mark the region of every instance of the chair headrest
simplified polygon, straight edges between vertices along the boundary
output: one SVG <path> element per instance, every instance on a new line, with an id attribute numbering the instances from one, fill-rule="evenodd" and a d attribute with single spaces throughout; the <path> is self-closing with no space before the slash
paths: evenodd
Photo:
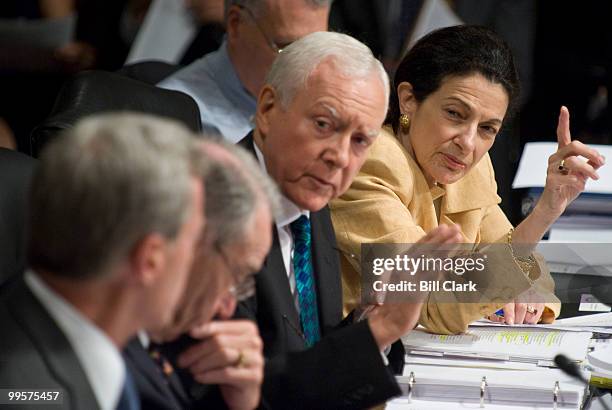
<path id="1" fill-rule="evenodd" d="M 168 63 L 163 61 L 153 60 L 149 60 L 145 61 L 142 61 L 124 66 L 115 72 L 123 76 L 142 81 L 148 84 L 155 85 L 175 72 L 182 68 L 181 66 Z"/>
<path id="2" fill-rule="evenodd" d="M 95 70 L 82 72 L 67 80 L 58 95 L 51 113 L 42 124 L 34 128 L 31 135 L 32 155 L 37 156 L 43 146 L 60 132 L 73 126 L 82 118 L 95 113 L 125 111 L 142 112 L 166 117 L 177 120 L 196 132 L 201 131 L 200 114 L 197 105 L 191 97 L 181 92 L 159 88 L 144 82 L 125 77 L 116 73 Z"/>

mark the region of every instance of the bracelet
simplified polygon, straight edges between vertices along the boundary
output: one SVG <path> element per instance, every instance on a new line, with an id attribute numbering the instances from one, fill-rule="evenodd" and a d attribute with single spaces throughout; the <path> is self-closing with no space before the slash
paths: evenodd
<path id="1" fill-rule="evenodd" d="M 515 255 L 512 245 L 512 235 L 515 229 L 511 227 L 507 234 L 507 241 L 512 257 L 517 264 L 524 273 L 528 274 L 531 270 L 537 263 L 535 259 L 531 254 L 526 257 L 519 257 Z"/>

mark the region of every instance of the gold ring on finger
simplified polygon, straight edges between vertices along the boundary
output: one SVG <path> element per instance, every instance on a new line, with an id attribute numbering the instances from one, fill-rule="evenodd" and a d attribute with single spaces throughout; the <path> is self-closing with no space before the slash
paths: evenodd
<path id="1" fill-rule="evenodd" d="M 537 308 L 536 310 L 533 306 L 529 305 L 526 307 L 526 311 L 529 313 L 534 315 L 537 314 Z"/>
<path id="2" fill-rule="evenodd" d="M 558 171 L 564 175 L 566 175 L 569 173 L 569 169 L 565 166 L 565 159 L 562 159 L 559 164 L 558 167 Z"/>
<path id="3" fill-rule="evenodd" d="M 238 353 L 238 357 L 235 362 L 234 367 L 240 368 L 242 367 L 246 367 L 247 365 L 247 363 L 246 356 L 242 350 L 239 350 Z"/>

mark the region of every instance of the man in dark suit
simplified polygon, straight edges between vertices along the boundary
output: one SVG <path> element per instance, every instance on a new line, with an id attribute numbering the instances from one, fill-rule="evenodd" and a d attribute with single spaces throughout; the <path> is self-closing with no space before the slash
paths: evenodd
<path id="1" fill-rule="evenodd" d="M 335 249 L 335 239 L 327 203 L 345 191 L 365 160 L 368 149 L 378 135 L 386 113 L 389 90 L 388 78 L 382 67 L 366 46 L 351 37 L 337 33 L 321 32 L 308 35 L 283 50 L 274 63 L 259 96 L 255 131 L 240 143 L 251 150 L 282 191 L 281 212 L 275 219 L 273 247 L 257 276 L 256 295 L 239 306 L 238 315 L 257 321 L 263 341 L 266 360 L 261 407 L 301 409 L 342 409 L 367 408 L 399 394 L 400 390 L 381 353 L 416 324 L 420 309 L 420 304 L 397 304 L 379 307 L 369 319 L 354 324 L 352 318 L 342 321 L 342 298 L 338 259 Z M 460 240 L 457 228 L 442 227 L 426 238 L 425 242 L 454 242 Z M 403 355 L 397 358 L 403 364 Z"/>
<path id="2" fill-rule="evenodd" d="M 272 243 L 272 216 L 278 201 L 278 193 L 274 184 L 247 151 L 233 144 L 207 141 L 201 143 L 209 162 L 203 178 L 206 195 L 205 217 L 207 224 L 199 243 L 185 293 L 182 297 L 173 320 L 169 325 L 157 332 L 141 333 L 129 343 L 123 354 L 134 376 L 143 407 L 147 409 L 217 408 L 250 409 L 259 404 L 263 369 L 262 342 L 256 326 L 249 320 L 230 320 L 237 302 L 253 295 L 255 281 L 252 275 L 260 269 Z M 197 369 L 201 383 L 218 385 L 213 388 L 191 390 L 182 385 L 183 367 L 191 367 L 189 350 L 184 361 L 176 362 L 175 352 L 181 352 L 193 339 L 185 335 L 190 333 L 202 339 L 193 348 L 207 351 L 207 360 Z"/>
<path id="3" fill-rule="evenodd" d="M 64 409 L 139 409 L 139 400 L 119 351 L 140 328 L 157 328 L 169 322 L 186 283 L 195 245 L 203 226 L 203 190 L 200 178 L 203 156 L 194 146 L 192 135 L 178 124 L 144 115 L 99 115 L 83 121 L 48 147 L 38 166 L 31 187 L 27 249 L 29 269 L 3 286 L 0 295 L 0 326 L 4 334 L 0 341 L 0 389 L 50 389 L 57 392 Z M 40 400 L 31 403 L 37 408 Z"/>

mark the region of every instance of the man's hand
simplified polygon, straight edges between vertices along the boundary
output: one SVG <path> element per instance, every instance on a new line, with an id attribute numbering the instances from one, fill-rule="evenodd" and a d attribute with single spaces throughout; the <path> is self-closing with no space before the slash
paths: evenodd
<path id="1" fill-rule="evenodd" d="M 214 321 L 193 329 L 190 333 L 191 337 L 202 340 L 181 354 L 178 359 L 178 365 L 189 370 L 197 381 L 203 384 L 218 384 L 227 406 L 233 410 L 247 410 L 256 408 L 260 400 L 261 385 L 263 380 L 263 343 L 260 337 L 256 324 L 247 320 L 234 320 L 230 321 Z"/>
<path id="2" fill-rule="evenodd" d="M 391 303 L 376 307 L 370 314 L 368 320 L 373 335 L 376 340 L 378 345 L 381 350 L 388 346 L 413 329 L 418 321 L 423 302 L 421 301 L 413 301 L 410 303 Z M 414 255 L 418 255 L 422 254 L 420 245 L 424 245 L 425 248 L 431 249 L 431 245 L 443 245 L 448 252 L 452 252 L 452 245 L 462 242 L 462 236 L 459 227 L 455 225 L 449 226 L 445 225 L 441 225 L 430 232 L 420 240 L 410 249 L 410 254 L 414 251 Z M 424 298 L 426 293 L 422 292 Z"/>

